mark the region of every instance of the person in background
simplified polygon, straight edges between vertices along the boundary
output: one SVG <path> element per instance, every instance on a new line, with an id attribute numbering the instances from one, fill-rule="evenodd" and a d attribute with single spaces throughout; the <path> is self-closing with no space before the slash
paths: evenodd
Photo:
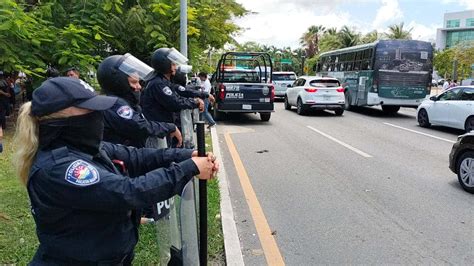
<path id="1" fill-rule="evenodd" d="M 3 151 L 3 130 L 1 126 L 0 128 L 0 153 L 4 152 Z"/>
<path id="2" fill-rule="evenodd" d="M 60 75 L 60 73 L 56 68 L 52 67 L 48 67 L 46 71 L 47 80 L 48 79 L 56 77 L 59 77 Z"/>
<path id="3" fill-rule="evenodd" d="M 211 84 L 208 78 L 208 74 L 204 72 L 200 72 L 198 75 L 201 82 L 201 85 L 202 91 L 211 95 Z M 216 125 L 216 123 L 213 118 L 210 114 L 208 110 L 210 101 L 208 100 L 210 99 L 204 99 L 204 110 L 203 114 L 204 118 L 208 121 L 208 128 L 210 128 L 215 125 Z"/>
<path id="4" fill-rule="evenodd" d="M 10 88 L 6 80 L 5 79 L 3 71 L 0 71 L 0 125 L 4 130 L 6 127 L 6 117 L 9 111 L 10 105 L 10 98 L 11 96 L 9 92 Z"/>
<path id="5" fill-rule="evenodd" d="M 457 81 L 455 78 L 451 83 L 448 88 L 450 88 L 458 86 Z"/>
<path id="6" fill-rule="evenodd" d="M 448 89 L 449 88 L 451 83 L 451 79 L 448 78 L 443 84 L 442 90 L 444 91 Z"/>
<path id="7" fill-rule="evenodd" d="M 79 79 L 80 77 L 80 73 L 78 69 L 74 67 L 69 68 L 66 72 L 66 76 L 69 77 L 75 78 Z"/>
<path id="8" fill-rule="evenodd" d="M 34 91 L 32 100 L 21 107 L 14 139 L 14 157 L 15 167 L 20 180 L 26 187 L 30 201 L 32 215 L 36 225 L 36 232 L 40 243 L 30 265 L 131 265 L 134 257 L 134 249 L 138 241 L 138 233 L 139 217 L 135 210 L 169 198 L 181 192 L 186 184 L 196 175 L 205 180 L 212 178 L 219 167 L 212 153 L 207 157 L 197 157 L 197 152 L 190 149 L 141 149 L 101 142 L 103 130 L 103 116 L 102 111 L 112 107 L 118 98 L 97 95 L 87 83 L 76 78 L 59 77 L 46 80 Z M 132 178 L 122 175 L 113 165 L 112 160 L 120 160 L 125 163 Z"/>

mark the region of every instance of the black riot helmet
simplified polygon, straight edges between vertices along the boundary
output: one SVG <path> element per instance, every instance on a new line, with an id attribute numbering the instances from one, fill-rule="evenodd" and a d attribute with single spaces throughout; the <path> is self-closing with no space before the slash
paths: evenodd
<path id="1" fill-rule="evenodd" d="M 123 97 L 132 93 L 132 91 L 128 79 L 129 75 L 138 79 L 147 81 L 153 75 L 153 69 L 132 55 L 128 53 L 124 55 L 116 55 L 110 56 L 103 60 L 99 66 L 97 72 L 97 78 L 102 90 L 105 94 Z"/>
<path id="2" fill-rule="evenodd" d="M 174 48 L 159 48 L 152 54 L 151 61 L 151 65 L 157 73 L 164 74 L 171 74 L 171 63 L 177 64 L 178 68 L 190 69 L 191 67 L 187 65 L 188 59 L 178 51 Z"/>

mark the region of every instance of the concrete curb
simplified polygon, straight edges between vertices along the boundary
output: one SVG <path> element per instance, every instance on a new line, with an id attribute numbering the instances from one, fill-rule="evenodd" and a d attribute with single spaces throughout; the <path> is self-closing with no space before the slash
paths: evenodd
<path id="1" fill-rule="evenodd" d="M 244 265 L 243 257 L 241 249 L 240 242 L 238 235 L 232 206 L 229 191 L 227 177 L 223 162 L 222 160 L 216 127 L 212 127 L 211 132 L 213 152 L 220 162 L 219 180 L 220 200 L 221 200 L 220 205 L 221 217 L 225 248 L 226 264 L 238 266 Z"/>

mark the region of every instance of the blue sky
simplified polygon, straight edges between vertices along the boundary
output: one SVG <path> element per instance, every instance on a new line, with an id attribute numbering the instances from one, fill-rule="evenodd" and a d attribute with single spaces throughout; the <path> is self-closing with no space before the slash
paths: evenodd
<path id="1" fill-rule="evenodd" d="M 310 25 L 322 25 L 326 27 L 333 27 L 340 28 L 344 25 L 349 26 L 362 33 L 366 33 L 376 29 L 380 32 L 386 31 L 389 25 L 404 22 L 407 27 L 412 29 L 412 38 L 434 42 L 436 35 L 436 29 L 442 27 L 444 12 L 454 12 L 474 9 L 474 0 L 337 0 L 235 0 L 254 13 L 235 20 L 237 24 L 245 29 L 236 39 L 240 42 L 253 41 L 263 44 L 279 47 L 289 46 L 293 48 L 299 47 L 299 38 Z"/>

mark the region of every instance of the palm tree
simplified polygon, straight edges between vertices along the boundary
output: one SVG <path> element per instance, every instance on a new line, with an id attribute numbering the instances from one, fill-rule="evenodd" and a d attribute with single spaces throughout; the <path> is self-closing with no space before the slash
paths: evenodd
<path id="1" fill-rule="evenodd" d="M 368 33 L 362 37 L 361 42 L 364 43 L 370 43 L 374 42 L 379 39 L 380 39 L 381 36 L 380 35 L 377 31 L 378 30 L 374 30 L 374 31 Z"/>
<path id="2" fill-rule="evenodd" d="M 331 28 L 326 29 L 325 34 L 330 35 L 336 35 L 337 33 L 337 28 L 333 27 Z"/>
<path id="3" fill-rule="evenodd" d="M 339 32 L 338 34 L 340 39 L 340 41 L 342 48 L 354 46 L 360 43 L 360 34 L 354 31 L 347 26 L 344 26 Z"/>
<path id="4" fill-rule="evenodd" d="M 304 33 L 300 39 L 300 44 L 302 44 L 305 48 L 306 52 L 306 56 L 310 58 L 314 56 L 315 54 L 319 53 L 319 40 L 321 35 L 324 31 L 325 29 L 323 26 L 319 25 L 317 26 L 313 25 L 308 28 L 307 32 Z"/>
<path id="5" fill-rule="evenodd" d="M 390 39 L 411 39 L 411 31 L 414 29 L 412 28 L 408 29 L 410 30 L 404 30 L 404 24 L 402 21 L 399 25 L 396 24 L 389 26 L 389 33 L 386 34 L 386 36 Z"/>

